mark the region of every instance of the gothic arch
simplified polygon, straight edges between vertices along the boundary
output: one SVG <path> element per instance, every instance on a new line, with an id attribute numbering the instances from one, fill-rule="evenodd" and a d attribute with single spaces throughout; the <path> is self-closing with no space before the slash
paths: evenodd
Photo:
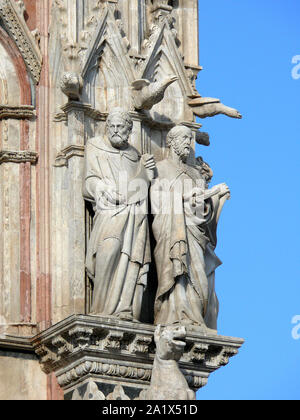
<path id="1" fill-rule="evenodd" d="M 171 85 L 167 90 L 164 98 L 159 104 L 155 106 L 151 112 L 154 119 L 160 115 L 164 118 L 179 123 L 188 119 L 186 115 L 186 97 L 193 95 L 192 87 L 187 75 L 182 56 L 180 54 L 176 42 L 167 22 L 165 22 L 163 26 L 152 40 L 148 52 L 148 57 L 145 63 L 140 77 L 151 81 L 164 79 L 167 76 L 174 75 L 178 76 L 178 81 Z M 165 106 L 165 102 L 173 104 L 168 107 Z M 169 114 L 164 111 L 169 109 Z"/>
<path id="2" fill-rule="evenodd" d="M 99 25 L 98 32 L 94 38 L 94 43 L 90 49 L 93 54 L 92 58 L 88 57 L 83 71 L 84 85 L 83 100 L 89 103 L 94 107 L 104 112 L 108 112 L 113 107 L 128 104 L 128 95 L 131 95 L 131 84 L 136 78 L 132 63 L 129 57 L 127 48 L 116 24 L 115 19 L 112 13 L 108 12 L 104 17 L 101 25 Z"/>
<path id="3" fill-rule="evenodd" d="M 0 25 L 0 51 L 0 55 L 1 77 L 1 88 L 0 105 L 6 104 L 7 105 L 31 105 L 32 101 L 31 88 L 26 66 L 22 56 L 14 42 L 3 28 Z"/>
<path id="4" fill-rule="evenodd" d="M 29 210 L 31 193 L 31 164 L 36 162 L 37 154 L 30 151 L 29 124 L 28 118 L 33 117 L 32 96 L 30 78 L 28 74 L 28 70 L 21 52 L 14 41 L 4 28 L 0 26 L 0 161 L 0 177 L 2 182 L 0 188 L 0 227 L 2 234 L 0 241 L 0 269 L 4 274 L 0 282 L 0 287 L 3 291 L 3 295 L 0 300 L 0 308 L 8 323 L 16 323 L 29 322 L 31 318 L 31 288 L 30 265 L 30 229 L 31 215 Z M 15 244 L 12 251 L 11 243 Z"/>
<path id="5" fill-rule="evenodd" d="M 23 2 L 17 2 L 13 0 L 1 0 L 0 5 L 0 10 L 1 24 L 5 29 L 15 44 L 23 58 L 23 59 L 26 64 L 31 76 L 32 80 L 35 84 L 39 83 L 42 64 L 42 56 L 35 38 L 27 26 L 24 16 L 25 8 L 21 6 Z"/>

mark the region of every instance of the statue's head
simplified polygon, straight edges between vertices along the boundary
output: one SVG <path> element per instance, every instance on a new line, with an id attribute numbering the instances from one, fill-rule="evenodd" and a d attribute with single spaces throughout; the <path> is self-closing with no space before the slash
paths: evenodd
<path id="1" fill-rule="evenodd" d="M 184 162 L 186 162 L 190 154 L 191 146 L 193 135 L 192 131 L 188 127 L 182 126 L 177 126 L 170 130 L 167 136 L 167 146 L 173 150 L 180 158 Z"/>
<path id="2" fill-rule="evenodd" d="M 168 326 L 163 328 L 159 325 L 155 330 L 154 339 L 155 340 L 157 356 L 163 360 L 172 360 L 179 361 L 184 351 L 186 344 L 185 340 L 187 332 L 185 326 Z"/>
<path id="3" fill-rule="evenodd" d="M 107 119 L 107 123 L 106 123 L 108 138 L 114 148 L 124 148 L 128 147 L 129 138 L 132 131 L 133 126 L 133 122 L 131 118 L 129 113 L 119 108 L 114 108 L 116 109 L 112 110 Z"/>

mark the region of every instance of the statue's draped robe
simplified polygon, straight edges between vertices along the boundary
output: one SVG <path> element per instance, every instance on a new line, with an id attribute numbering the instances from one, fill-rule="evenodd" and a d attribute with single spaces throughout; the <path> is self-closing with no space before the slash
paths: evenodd
<path id="1" fill-rule="evenodd" d="M 119 150 L 114 148 L 107 139 L 95 138 L 86 143 L 85 166 L 84 198 L 93 203 L 95 215 L 92 231 L 88 246 L 86 261 L 87 272 L 94 284 L 92 310 L 93 314 L 112 315 L 137 319 L 140 315 L 142 296 L 146 283 L 151 259 L 147 213 L 148 213 L 148 200 L 146 196 L 140 202 L 138 197 L 134 203 L 132 199 L 130 204 L 118 205 L 109 203 L 99 190 L 100 181 L 113 183 L 118 191 L 120 173 L 123 182 L 125 172 L 129 180 L 139 177 L 139 173 L 143 170 L 140 154 L 130 145 L 126 150 Z"/>
<path id="2" fill-rule="evenodd" d="M 151 189 L 152 210 L 154 214 L 153 231 L 156 242 L 156 246 L 154 252 L 158 276 L 158 287 L 155 305 L 155 324 L 168 325 L 179 323 L 189 325 L 205 325 L 209 328 L 217 329 L 218 302 L 215 290 L 215 280 L 214 275 L 216 268 L 222 264 L 214 252 L 216 244 L 216 229 L 220 203 L 218 197 L 214 197 L 202 203 L 202 214 L 196 219 L 184 202 L 183 196 L 185 180 L 190 188 L 199 187 L 196 181 L 200 179 L 200 172 L 196 168 L 183 164 L 179 167 L 172 159 L 167 159 L 157 164 L 158 172 L 158 177 Z"/>

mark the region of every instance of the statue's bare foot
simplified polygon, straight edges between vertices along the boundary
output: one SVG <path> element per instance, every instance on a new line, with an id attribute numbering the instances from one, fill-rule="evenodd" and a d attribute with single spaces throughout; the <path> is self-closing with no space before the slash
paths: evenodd
<path id="1" fill-rule="evenodd" d="M 115 315 L 116 318 L 121 320 L 124 321 L 132 322 L 136 323 L 140 323 L 140 321 L 136 320 L 131 313 L 127 312 L 122 312 Z"/>

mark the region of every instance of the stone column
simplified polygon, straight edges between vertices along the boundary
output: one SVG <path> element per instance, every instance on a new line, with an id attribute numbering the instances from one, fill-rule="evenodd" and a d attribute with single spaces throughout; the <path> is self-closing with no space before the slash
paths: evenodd
<path id="1" fill-rule="evenodd" d="M 54 171 L 56 178 L 62 182 L 63 190 L 57 191 L 57 204 L 61 200 L 64 210 L 60 215 L 63 219 L 62 227 L 64 234 L 64 238 L 62 238 L 64 245 L 61 249 L 63 255 L 56 254 L 57 261 L 61 261 L 62 266 L 55 277 L 57 281 L 63 282 L 63 288 L 60 295 L 53 290 L 54 306 L 54 319 L 59 320 L 64 316 L 74 313 L 85 313 L 85 204 L 82 195 L 83 162 L 84 152 L 84 135 L 85 113 L 89 106 L 74 101 L 68 103 L 61 108 L 66 115 L 68 128 L 68 136 L 63 145 L 62 149 L 56 158 Z"/>
<path id="2" fill-rule="evenodd" d="M 180 49 L 184 55 L 185 63 L 189 64 L 193 66 L 198 66 L 199 62 L 199 31 L 198 27 L 199 23 L 198 8 L 198 0 L 178 0 L 179 6 L 173 11 L 177 17 L 178 21 L 177 29 L 178 27 L 178 37 L 181 42 Z"/>

